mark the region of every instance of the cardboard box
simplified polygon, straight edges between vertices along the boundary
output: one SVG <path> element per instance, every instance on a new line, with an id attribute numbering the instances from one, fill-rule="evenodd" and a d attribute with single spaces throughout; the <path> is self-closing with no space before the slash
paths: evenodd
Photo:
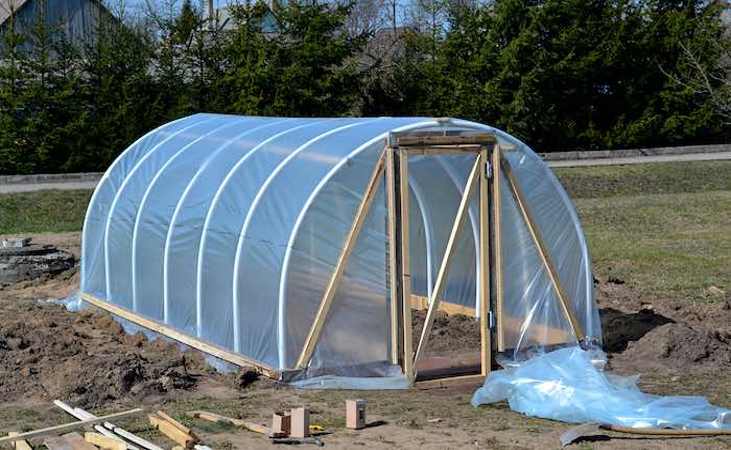
<path id="1" fill-rule="evenodd" d="M 291 428 L 290 437 L 297 438 L 302 438 L 310 436 L 309 425 L 309 410 L 304 407 L 292 409 L 290 413 L 291 417 Z"/>
<path id="2" fill-rule="evenodd" d="M 278 435 L 289 436 L 291 432 L 291 416 L 289 412 L 274 412 L 272 419 L 272 426 L 271 428 L 272 434 Z"/>
<path id="3" fill-rule="evenodd" d="M 366 401 L 362 399 L 357 399 L 355 400 L 346 400 L 346 427 L 352 429 L 361 429 L 365 427 L 366 423 Z"/>

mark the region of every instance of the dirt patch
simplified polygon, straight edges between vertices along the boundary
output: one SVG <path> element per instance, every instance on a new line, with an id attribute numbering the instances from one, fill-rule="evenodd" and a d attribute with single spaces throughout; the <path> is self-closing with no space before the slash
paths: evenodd
<path id="1" fill-rule="evenodd" d="M 150 343 L 142 334 L 129 335 L 106 313 L 86 311 L 71 315 L 63 306 L 21 302 L 5 314 L 0 326 L 0 396 L 6 400 L 39 397 L 43 399 L 66 399 L 77 405 L 85 407 L 101 406 L 127 397 L 134 398 L 160 394 L 193 387 L 196 382 L 195 374 L 205 367 L 200 355 L 193 353 L 181 353 L 176 345 L 159 340 Z"/>
<path id="2" fill-rule="evenodd" d="M 692 327 L 685 324 L 669 323 L 650 331 L 636 342 L 629 343 L 626 351 L 613 357 L 612 366 L 619 364 L 627 366 L 631 365 L 635 371 L 654 370 L 671 370 L 676 371 L 679 367 L 691 372 L 706 371 L 717 371 L 723 373 L 731 368 L 731 334 L 699 327 Z"/>
<path id="3" fill-rule="evenodd" d="M 731 309 L 728 299 L 721 302 L 699 303 L 683 303 L 670 299 L 642 297 L 630 287 L 616 279 L 598 280 L 597 294 L 604 337 L 604 346 L 609 355 L 611 368 L 626 373 L 637 373 L 651 371 L 662 373 L 677 372 L 678 368 L 695 373 L 724 371 L 731 368 Z"/>
<path id="4" fill-rule="evenodd" d="M 457 314 L 449 315 L 442 311 L 437 311 L 429 338 L 429 343 L 425 355 L 435 355 L 462 354 L 480 351 L 480 320 L 465 315 Z M 412 313 L 413 349 L 417 348 L 426 317 L 426 310 L 419 310 Z"/>

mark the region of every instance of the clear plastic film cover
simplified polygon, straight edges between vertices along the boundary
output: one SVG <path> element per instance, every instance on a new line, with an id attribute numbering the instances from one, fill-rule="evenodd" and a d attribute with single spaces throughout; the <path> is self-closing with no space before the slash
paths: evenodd
<path id="1" fill-rule="evenodd" d="M 474 393 L 471 403 L 475 406 L 507 400 L 513 410 L 527 415 L 573 423 L 597 423 L 639 428 L 705 429 L 731 429 L 731 410 L 711 405 L 705 398 L 694 396 L 659 396 L 642 393 L 637 386 L 637 377 L 622 377 L 600 370 L 606 357 L 601 351 L 585 351 L 576 346 L 550 352 L 528 360 L 513 368 L 491 372 L 483 386 Z"/>
<path id="2" fill-rule="evenodd" d="M 295 370 L 370 177 L 392 133 L 408 131 L 489 131 L 497 133 L 506 148 L 505 155 L 527 197 L 573 309 L 588 336 L 600 338 L 598 317 L 593 300 L 588 254 L 573 206 L 553 175 L 532 151 L 503 133 L 480 124 L 424 118 L 275 118 L 198 114 L 162 126 L 133 143 L 108 169 L 93 195 L 85 220 L 82 242 L 82 293 L 168 326 L 202 342 L 210 343 L 277 371 Z M 401 367 L 392 362 L 386 187 L 382 178 L 347 263 L 304 376 L 334 377 L 342 387 L 342 377 L 400 379 Z M 515 350 L 577 341 L 560 308 L 534 244 L 506 184 L 501 177 L 505 307 L 505 350 Z M 414 295 L 429 298 L 474 156 L 411 156 L 409 186 L 412 288 Z M 442 301 L 477 311 L 479 206 L 473 197 L 446 284 Z"/>

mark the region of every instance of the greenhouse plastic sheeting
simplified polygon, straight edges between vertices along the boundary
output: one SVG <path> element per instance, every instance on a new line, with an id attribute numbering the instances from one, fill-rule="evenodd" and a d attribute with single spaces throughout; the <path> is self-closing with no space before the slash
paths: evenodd
<path id="1" fill-rule="evenodd" d="M 578 347 L 569 347 L 544 354 L 525 361 L 517 367 L 493 372 L 489 375 L 484 385 L 476 391 L 472 399 L 473 406 L 507 400 L 513 410 L 527 415 L 573 423 L 584 423 L 589 422 L 639 428 L 712 429 L 724 428 L 731 429 L 731 410 L 713 406 L 704 397 L 688 396 L 659 396 L 642 393 L 637 386 L 637 377 L 621 377 L 604 372 L 596 366 L 606 358 L 600 350 L 586 351 Z"/>
<path id="2" fill-rule="evenodd" d="M 589 256 L 577 216 L 566 193 L 546 165 L 526 145 L 498 130 L 473 122 L 426 118 L 277 118 L 198 114 L 166 124 L 142 137 L 121 154 L 103 176 L 91 200 L 84 225 L 82 244 L 82 292 L 278 370 L 294 369 L 374 166 L 392 133 L 406 131 L 474 132 L 480 130 L 496 133 L 538 223 L 572 307 L 589 339 L 600 340 L 601 332 L 592 290 Z M 350 258 L 306 375 L 392 377 L 391 352 L 385 186 L 382 182 Z M 551 344 L 577 341 L 557 304 L 555 293 L 513 201 L 503 185 L 503 245 L 507 357 L 524 354 L 524 350 Z M 473 158 L 460 156 L 413 156 L 409 169 L 412 277 L 414 294 L 430 295 Z M 476 200 L 470 204 L 469 213 L 446 284 L 443 301 L 477 309 L 477 261 L 478 211 Z"/>

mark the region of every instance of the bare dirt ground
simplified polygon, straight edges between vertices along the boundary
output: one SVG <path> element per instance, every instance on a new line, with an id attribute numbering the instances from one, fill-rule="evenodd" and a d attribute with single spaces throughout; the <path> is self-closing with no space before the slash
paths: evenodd
<path id="1" fill-rule="evenodd" d="M 311 408 L 311 423 L 320 424 L 333 433 L 322 437 L 327 448 L 441 448 L 540 449 L 560 448 L 559 437 L 570 425 L 527 417 L 511 412 L 506 404 L 474 408 L 468 403 L 479 382 L 404 391 L 299 391 L 264 379 L 252 380 L 250 372 L 219 374 L 207 367 L 199 353 L 181 351 L 177 345 L 159 340 L 151 342 L 141 335 L 127 335 L 107 314 L 88 310 L 75 314 L 45 300 L 69 295 L 78 288 L 78 273 L 74 269 L 58 276 L 0 288 L 0 432 L 30 429 L 72 421 L 71 417 L 52 406 L 51 401 L 58 398 L 100 414 L 142 405 L 154 410 L 162 408 L 194 428 L 212 448 L 268 448 L 272 446 L 265 438 L 249 432 L 186 418 L 185 411 L 204 409 L 266 424 L 274 411 L 305 404 Z M 660 298 L 642 298 L 618 279 L 599 280 L 598 293 L 611 369 L 624 374 L 642 373 L 641 387 L 649 393 L 704 395 L 713 403 L 731 408 L 731 296 L 720 302 L 686 304 Z M 731 448 L 731 437 L 684 439 L 654 439 L 614 434 L 611 439 L 580 443 L 570 447 L 605 449 Z M 464 342 L 468 347 L 478 342 L 475 328 L 466 318 L 439 316 L 432 338 L 437 342 Z M 348 398 L 367 399 L 369 428 L 357 432 L 344 429 L 344 401 Z M 33 236 L 37 242 L 51 243 L 79 255 L 79 233 Z M 168 448 L 173 444 L 149 428 L 143 416 L 118 423 Z"/>

